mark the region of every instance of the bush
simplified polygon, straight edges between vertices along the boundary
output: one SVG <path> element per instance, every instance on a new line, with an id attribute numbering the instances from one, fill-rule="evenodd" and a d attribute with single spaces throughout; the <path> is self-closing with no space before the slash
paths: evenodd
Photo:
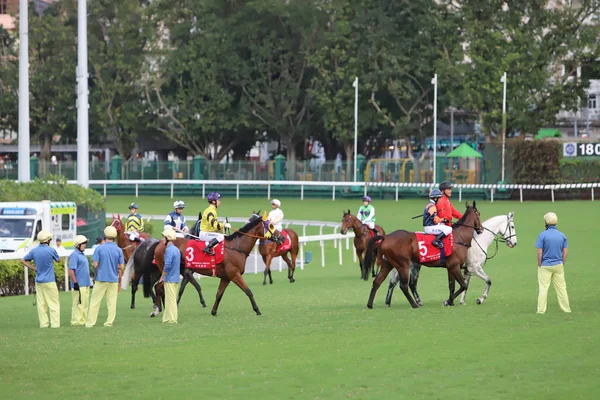
<path id="1" fill-rule="evenodd" d="M 598 182 L 600 179 L 600 160 L 594 159 L 578 158 L 572 159 L 566 158 L 561 160 L 560 165 L 562 180 L 565 183 L 585 183 Z"/>
<path id="2" fill-rule="evenodd" d="M 552 184 L 561 183 L 560 159 L 561 147 L 561 143 L 551 140 L 536 140 L 532 141 L 524 141 L 517 145 L 514 151 L 514 179 L 516 184 Z"/>

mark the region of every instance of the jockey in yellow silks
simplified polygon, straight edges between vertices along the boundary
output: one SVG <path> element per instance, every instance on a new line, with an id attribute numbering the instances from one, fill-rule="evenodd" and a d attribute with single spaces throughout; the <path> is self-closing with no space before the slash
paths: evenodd
<path id="1" fill-rule="evenodd" d="M 217 209 L 220 204 L 220 193 L 213 192 L 208 195 L 207 199 L 210 204 L 202 213 L 198 235 L 199 239 L 209 243 L 203 250 L 203 252 L 210 255 L 214 255 L 213 247 L 224 240 L 224 235 L 218 231 L 223 231 L 223 228 L 231 228 L 230 224 L 226 222 L 222 224 L 217 221 Z"/>

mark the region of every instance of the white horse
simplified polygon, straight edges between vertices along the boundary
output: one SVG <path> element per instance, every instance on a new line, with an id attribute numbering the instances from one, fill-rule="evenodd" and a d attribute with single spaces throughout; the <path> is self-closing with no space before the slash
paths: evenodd
<path id="1" fill-rule="evenodd" d="M 508 213 L 510 214 L 493 217 L 483 222 L 484 232 L 474 238 L 470 249 L 468 250 L 466 263 L 462 267 L 464 270 L 464 276 L 467 286 L 472 275 L 476 275 L 486 282 L 486 287 L 481 298 L 477 298 L 477 304 L 482 304 L 488 296 L 491 283 L 490 279 L 483 269 L 487 260 L 492 258 L 497 254 L 498 248 L 498 242 L 503 241 L 510 249 L 518 244 L 514 222 L 514 212 Z M 416 290 L 417 283 L 421 265 L 413 262 L 410 269 L 410 279 L 409 286 L 417 303 L 423 305 Z M 390 282 L 386 299 L 386 305 L 390 307 L 393 290 L 399 280 L 398 272 L 394 269 L 390 274 Z M 492 242 L 496 242 L 496 248 L 493 256 L 488 256 L 488 249 Z M 462 294 L 460 300 L 460 304 L 465 304 L 465 300 L 466 290 Z"/>

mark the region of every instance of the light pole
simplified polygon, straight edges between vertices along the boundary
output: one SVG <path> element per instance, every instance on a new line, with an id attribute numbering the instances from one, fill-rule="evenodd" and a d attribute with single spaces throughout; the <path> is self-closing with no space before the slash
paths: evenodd
<path id="1" fill-rule="evenodd" d="M 18 182 L 26 182 L 30 181 L 30 139 L 29 120 L 30 116 L 29 103 L 29 76 L 28 67 L 29 63 L 28 50 L 28 0 L 20 0 L 19 23 L 19 100 L 19 117 L 18 140 Z"/>
<path id="2" fill-rule="evenodd" d="M 502 127 L 502 163 L 501 180 L 503 184 L 505 180 L 505 153 L 506 131 L 507 118 L 506 113 L 506 94 L 507 80 L 507 76 L 506 72 L 502 75 L 501 81 L 503 84 L 503 94 Z"/>
<path id="3" fill-rule="evenodd" d="M 433 123 L 433 182 L 431 183 L 436 184 L 436 167 L 437 145 L 437 74 L 435 74 L 431 82 L 434 86 L 434 100 Z"/>
<path id="4" fill-rule="evenodd" d="M 358 77 L 356 77 L 353 83 L 353 87 L 355 88 L 355 97 L 354 118 L 354 182 L 358 181 L 357 180 L 357 147 L 358 125 Z"/>
<path id="5" fill-rule="evenodd" d="M 87 37 L 87 0 L 78 0 L 78 62 L 76 74 L 77 86 L 77 180 L 78 184 L 84 187 L 88 187 L 89 177 L 89 134 L 88 111 L 89 107 L 88 98 L 88 60 Z"/>

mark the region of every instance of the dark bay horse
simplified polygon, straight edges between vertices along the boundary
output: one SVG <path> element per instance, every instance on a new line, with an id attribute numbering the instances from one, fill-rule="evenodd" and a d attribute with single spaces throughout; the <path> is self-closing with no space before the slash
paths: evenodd
<path id="1" fill-rule="evenodd" d="M 296 232 L 288 227 L 282 230 L 287 233 L 291 242 L 291 249 L 279 251 L 279 244 L 272 240 L 268 239 L 259 242 L 259 251 L 265 264 L 265 267 L 263 285 L 266 285 L 267 274 L 268 275 L 270 284 L 274 284 L 272 279 L 270 266 L 273 258 L 281 256 L 288 266 L 288 278 L 290 283 L 295 282 L 294 275 L 296 263 L 296 259 L 299 251 L 299 245 L 298 236 Z"/>
<path id="2" fill-rule="evenodd" d="M 281 244 L 284 238 L 266 219 L 266 214 L 262 218 L 257 215 L 253 215 L 244 227 L 225 238 L 225 257 L 222 263 L 218 264 L 216 270 L 216 277 L 221 279 L 218 290 L 215 303 L 211 311 L 212 316 L 216 316 L 219 304 L 229 283 L 233 282 L 247 295 L 256 314 L 261 315 L 253 294 L 242 277 L 245 271 L 245 263 L 257 240 L 272 238 L 277 243 Z M 156 248 L 154 254 L 157 266 L 161 274 L 164 267 L 164 260 L 165 246 L 163 240 Z M 182 261 L 185 261 L 186 246 L 188 239 L 182 239 L 178 238 L 174 243 L 182 253 Z M 156 288 L 157 303 L 163 294 L 162 283 L 157 283 Z M 179 293 L 179 299 L 183 292 L 185 280 L 195 280 L 190 272 L 188 277 L 184 276 Z M 198 269 L 193 272 L 212 277 L 212 269 L 202 270 Z M 146 293 L 146 278 L 144 278 L 144 290 Z"/>
<path id="3" fill-rule="evenodd" d="M 383 260 L 381 269 L 374 281 L 367 305 L 369 309 L 373 309 L 373 303 L 377 290 L 393 268 L 397 269 L 400 279 L 400 287 L 408 301 L 413 308 L 418 308 L 419 304 L 413 300 L 408 290 L 411 262 L 419 263 L 419 255 L 420 249 L 415 233 L 403 230 L 397 230 L 381 238 L 375 237 L 369 241 L 363 271 L 363 279 L 367 281 L 369 270 L 372 266 L 372 259 L 375 246 L 379 248 Z M 429 267 L 445 267 L 447 271 L 449 284 L 449 298 L 443 304 L 452 306 L 454 299 L 468 288 L 460 269 L 467 259 L 467 252 L 471 244 L 474 230 L 480 235 L 483 230 L 476 204 L 474 201 L 472 206 L 466 203 L 467 208 L 462 218 L 453 225 L 453 232 L 454 246 L 452 254 L 445 258 L 445 265 L 440 265 L 440 260 L 423 264 Z M 455 292 L 455 282 L 459 283 L 460 289 Z"/>
<path id="4" fill-rule="evenodd" d="M 120 214 L 116 216 L 114 215 L 112 216 L 113 220 L 110 225 L 116 228 L 118 234 L 117 239 L 117 245 L 122 249 L 125 263 L 127 263 L 129 259 L 134 251 L 138 246 L 140 242 L 131 241 L 128 234 L 125 232 L 125 228 L 122 222 Z M 139 233 L 140 238 L 146 240 L 151 238 L 150 234 L 143 232 Z"/>
<path id="5" fill-rule="evenodd" d="M 356 253 L 359 261 L 359 265 L 362 273 L 363 269 L 363 262 L 364 254 L 367 248 L 368 243 L 371 238 L 371 231 L 368 226 L 364 224 L 348 210 L 344 212 L 342 220 L 341 232 L 344 236 L 350 228 L 352 229 L 355 235 L 354 240 L 353 240 Z M 384 230 L 380 225 L 375 225 L 375 228 L 382 237 L 386 234 Z M 377 257 L 378 270 L 381 270 L 381 260 Z M 376 277 L 376 272 L 374 268 L 372 271 L 372 277 Z"/>

